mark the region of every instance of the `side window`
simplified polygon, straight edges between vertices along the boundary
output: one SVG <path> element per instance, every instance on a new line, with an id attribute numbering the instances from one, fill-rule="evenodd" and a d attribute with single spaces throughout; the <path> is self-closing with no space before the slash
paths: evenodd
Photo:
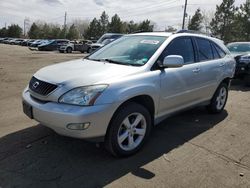
<path id="1" fill-rule="evenodd" d="M 218 59 L 221 58 L 221 57 L 216 49 L 214 44 L 211 42 L 212 49 L 213 53 L 214 59 Z"/>
<path id="2" fill-rule="evenodd" d="M 213 58 L 213 52 L 209 41 L 205 39 L 200 38 L 196 38 L 198 49 L 199 60 L 202 61 L 212 60 Z"/>
<path id="3" fill-rule="evenodd" d="M 222 58 L 226 56 L 226 54 L 219 46 L 215 45 L 214 45 L 220 56 Z"/>
<path id="4" fill-rule="evenodd" d="M 160 57 L 160 61 L 163 61 L 166 56 L 171 55 L 179 55 L 183 57 L 185 65 L 186 64 L 187 64 L 195 62 L 194 57 L 194 53 L 193 46 L 191 38 L 182 37 L 180 38 L 174 39 L 166 48 L 163 52 Z"/>

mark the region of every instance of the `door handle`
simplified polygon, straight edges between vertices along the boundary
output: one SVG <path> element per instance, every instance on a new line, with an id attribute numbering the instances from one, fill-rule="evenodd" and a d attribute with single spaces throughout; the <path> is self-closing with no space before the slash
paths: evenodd
<path id="1" fill-rule="evenodd" d="M 199 73 L 200 72 L 200 68 L 195 68 L 193 71 L 192 69 L 193 73 Z"/>

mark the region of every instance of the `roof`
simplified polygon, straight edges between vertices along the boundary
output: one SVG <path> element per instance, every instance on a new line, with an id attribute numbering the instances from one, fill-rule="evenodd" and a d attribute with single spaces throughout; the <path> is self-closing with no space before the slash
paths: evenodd
<path id="1" fill-rule="evenodd" d="M 168 37 L 172 35 L 174 33 L 166 32 L 143 32 L 139 33 L 131 34 L 132 35 L 141 35 L 156 36 L 163 36 Z"/>
<path id="2" fill-rule="evenodd" d="M 250 44 L 250 42 L 246 42 L 248 41 L 244 42 L 234 42 L 228 43 L 228 45 L 231 44 Z"/>

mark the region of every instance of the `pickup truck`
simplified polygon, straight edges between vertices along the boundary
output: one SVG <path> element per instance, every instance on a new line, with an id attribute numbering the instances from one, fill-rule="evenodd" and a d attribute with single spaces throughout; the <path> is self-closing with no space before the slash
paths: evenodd
<path id="1" fill-rule="evenodd" d="M 88 40 L 83 40 L 78 43 L 77 41 L 73 41 L 65 44 L 63 45 L 59 48 L 59 52 L 64 53 L 64 52 L 68 53 L 72 53 L 72 51 L 79 51 L 83 53 L 85 52 L 89 53 L 90 51 L 90 46 L 92 43 L 92 41 Z"/>

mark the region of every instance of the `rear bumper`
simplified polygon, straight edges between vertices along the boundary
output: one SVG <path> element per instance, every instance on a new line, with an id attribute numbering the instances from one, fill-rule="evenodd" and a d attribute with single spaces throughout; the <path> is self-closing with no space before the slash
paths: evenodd
<path id="1" fill-rule="evenodd" d="M 27 89 L 23 93 L 22 98 L 24 102 L 29 104 L 32 108 L 33 118 L 37 121 L 46 126 L 52 129 L 56 132 L 61 135 L 77 138 L 91 139 L 100 138 L 104 137 L 106 133 L 108 126 L 113 114 L 114 114 L 115 110 L 118 106 L 117 104 L 109 104 L 85 107 L 72 105 L 62 104 L 54 102 L 48 102 L 44 103 L 33 98 Z M 67 128 L 67 124 L 78 123 L 85 123 L 90 122 L 90 126 L 84 130 L 72 130 Z"/>

